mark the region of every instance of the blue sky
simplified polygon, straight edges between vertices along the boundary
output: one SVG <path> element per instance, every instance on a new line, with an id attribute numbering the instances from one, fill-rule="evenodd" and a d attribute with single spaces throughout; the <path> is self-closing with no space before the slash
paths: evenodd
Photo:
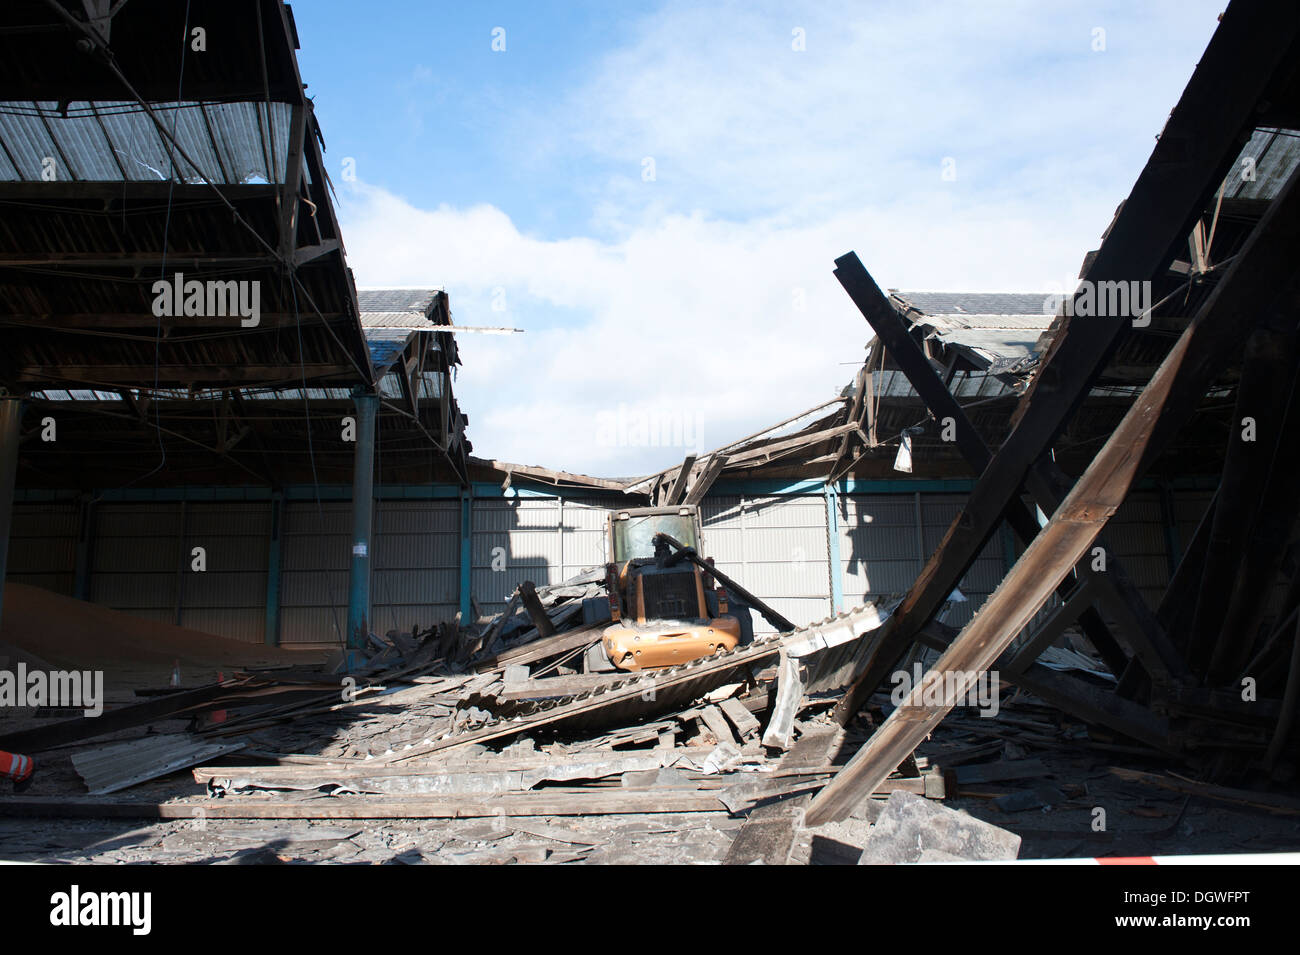
<path id="1" fill-rule="evenodd" d="M 833 258 L 854 248 L 884 288 L 1059 292 L 1071 279 L 1125 197 L 1215 27 L 1220 2 L 762 3 L 452 3 L 298 0 L 301 69 L 323 128 L 351 265 L 360 285 L 437 285 L 447 288 L 458 325 L 515 325 L 527 333 L 508 337 L 463 336 L 458 394 L 480 456 L 606 475 L 635 475 L 662 468 L 828 399 L 849 379 L 870 335 L 831 274 Z M 339 176 L 347 158 L 355 160 L 355 182 Z M 505 51 L 491 49 L 497 27 L 504 29 Z"/>

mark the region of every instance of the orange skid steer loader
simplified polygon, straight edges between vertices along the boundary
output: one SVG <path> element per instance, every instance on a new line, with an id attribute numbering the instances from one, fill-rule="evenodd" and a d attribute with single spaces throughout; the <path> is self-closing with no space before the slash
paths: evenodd
<path id="1" fill-rule="evenodd" d="M 794 627 L 696 553 L 701 534 L 698 507 L 688 505 L 612 511 L 606 524 L 610 560 L 606 569 L 612 624 L 603 631 L 602 647 L 610 663 L 618 669 L 633 671 L 671 666 L 731 649 L 753 640 L 750 607 L 757 609 L 781 631 Z"/>

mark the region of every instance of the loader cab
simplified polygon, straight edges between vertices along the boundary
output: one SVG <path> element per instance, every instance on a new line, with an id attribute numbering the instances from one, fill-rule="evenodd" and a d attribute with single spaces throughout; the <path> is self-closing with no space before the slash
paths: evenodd
<path id="1" fill-rule="evenodd" d="M 653 536 L 658 533 L 665 532 L 690 547 L 700 550 L 700 521 L 698 509 L 694 504 L 667 507 L 631 509 L 611 512 L 607 522 L 608 551 L 613 562 L 619 564 L 635 559 L 654 558 Z"/>

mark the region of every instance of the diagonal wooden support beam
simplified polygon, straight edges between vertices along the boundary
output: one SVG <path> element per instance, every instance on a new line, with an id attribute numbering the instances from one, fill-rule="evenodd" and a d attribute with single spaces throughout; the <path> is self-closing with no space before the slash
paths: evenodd
<path id="1" fill-rule="evenodd" d="M 680 504 L 685 497 L 692 470 L 697 459 L 697 454 L 688 454 L 679 469 L 676 477 L 664 500 L 664 505 L 671 506 Z"/>
<path id="2" fill-rule="evenodd" d="M 284 261 L 294 261 L 294 254 L 297 247 L 297 232 L 300 192 L 303 174 L 305 141 L 307 135 L 308 113 L 306 106 L 297 104 L 291 110 L 289 143 L 276 145 L 286 150 L 286 168 L 285 179 L 278 197 L 278 251 Z"/>
<path id="3" fill-rule="evenodd" d="M 691 486 L 682 503 L 686 505 L 699 505 L 716 479 L 729 462 L 729 458 L 725 454 L 713 453 L 707 460 L 695 482 Z"/>
<path id="4" fill-rule="evenodd" d="M 1300 469 L 1300 380 L 1295 371 L 1295 357 L 1291 354 L 1292 371 L 1289 400 L 1278 408 L 1260 409 L 1275 421 L 1268 431 L 1278 427 L 1278 436 L 1258 514 L 1230 587 L 1230 601 L 1210 665 L 1209 682 L 1218 685 L 1226 684 L 1239 674 L 1251 658 L 1264 615 L 1300 511 L 1300 494 L 1297 490 L 1297 473 Z"/>
<path id="5" fill-rule="evenodd" d="M 808 811 L 806 825 L 815 826 L 846 817 L 863 797 L 870 794 L 937 726 L 979 675 L 987 670 L 1046 601 L 1062 577 L 1082 558 L 1102 527 L 1126 497 L 1165 401 L 1179 376 L 1195 324 L 1179 340 L 1145 390 L 1059 508 L 979 612 L 935 664 L 932 674 L 960 674 L 955 687 L 945 689 L 943 703 L 926 705 L 923 680 L 837 776 L 815 798 Z"/>
<path id="6" fill-rule="evenodd" d="M 872 327 L 878 339 L 893 358 L 937 420 L 952 419 L 956 446 L 976 474 L 984 474 L 993 456 L 964 411 L 908 331 L 903 320 L 853 252 L 837 259 L 836 277 Z M 1167 639 L 1141 595 L 1112 555 L 1107 573 L 1092 575 L 1086 563 L 1079 566 L 1080 577 L 1097 577 L 1093 595 L 1106 597 L 1126 623 L 1128 641 L 1148 669 L 1165 681 L 1190 677 L 1179 653 Z M 1031 468 L 1026 484 L 1044 514 L 1053 513 L 1064 495 L 1059 489 L 1069 482 L 1050 458 L 1042 457 Z M 1117 675 L 1123 672 L 1129 660 L 1095 609 L 1078 607 L 1078 622 Z M 915 633 L 901 623 L 861 677 L 862 692 L 870 693 L 896 664 Z M 1021 500 L 1014 487 L 1005 487 L 1000 501 L 994 502 L 1023 543 L 1028 543 L 1039 531 L 1038 521 Z M 839 710 L 840 719 L 852 718 L 858 700 L 850 700 Z M 969 551 L 969 562 L 962 568 L 954 586 L 978 555 L 978 549 Z M 1063 581 L 1060 594 L 1063 598 L 1070 592 L 1073 582 Z M 989 535 L 996 529 L 996 521 L 988 522 Z M 918 613 L 910 625 L 924 624 Z"/>
<path id="7" fill-rule="evenodd" d="M 1187 655 L 1193 669 L 1204 675 L 1222 642 L 1234 583 L 1242 571 L 1243 560 L 1252 543 L 1254 523 L 1273 519 L 1262 507 L 1283 426 L 1282 410 L 1288 402 L 1294 365 L 1295 336 L 1293 315 L 1289 320 L 1291 330 L 1257 327 L 1246 342 L 1244 361 L 1226 447 L 1220 491 L 1207 546 L 1202 582 L 1197 595 Z M 1289 491 L 1295 491 L 1295 476 L 1290 474 Z M 1251 423 L 1248 438 L 1244 426 L 1248 418 Z M 1249 657 L 1237 659 L 1238 668 Z"/>
<path id="8" fill-rule="evenodd" d="M 1141 473 L 1168 440 L 1192 417 L 1222 361 L 1254 316 L 1300 315 L 1300 276 L 1293 267 L 1300 244 L 1300 176 L 1292 175 L 1217 287 L 1178 340 L 1135 403 L 1043 529 L 981 609 L 936 663 L 932 675 L 958 674 L 959 678 L 939 706 L 926 705 L 924 680 L 812 803 L 806 820 L 809 827 L 845 817 L 864 796 L 870 794 L 938 725 L 977 676 L 989 668 L 1048 598 L 1062 577 L 1081 559 Z"/>
<path id="9" fill-rule="evenodd" d="M 1278 69 L 1291 58 L 1300 39 L 1300 8 L 1292 3 L 1270 3 L 1264 7 L 1235 4 L 1228 9 L 1164 129 L 1149 160 L 1083 276 L 1088 283 L 1146 280 L 1163 273 L 1236 157 L 1243 137 L 1255 128 L 1258 103 L 1268 95 Z M 966 504 L 888 625 L 876 655 L 899 657 L 917 629 L 935 613 L 993 531 L 1004 510 L 1007 490 L 1022 486 L 1035 462 L 1043 456 L 1112 353 L 1131 319 L 1121 316 L 1095 316 L 1064 323 L 1013 418 L 1014 430 L 976 484 Z M 842 722 L 849 719 L 872 689 L 862 678 L 848 692 L 837 713 Z M 880 676 L 873 658 L 863 676 Z M 1255 231 L 1257 235 L 1279 204 L 1278 200 Z M 1210 355 L 1203 360 L 1211 365 L 1223 357 Z M 1160 433 L 1155 446 L 1163 446 L 1168 437 Z"/>
<path id="10" fill-rule="evenodd" d="M 1051 615 L 1002 668 L 1013 675 L 1026 671 L 1047 647 L 1051 646 L 1078 617 L 1096 598 L 1096 587 L 1090 580 L 1084 580 L 1064 602 Z"/>

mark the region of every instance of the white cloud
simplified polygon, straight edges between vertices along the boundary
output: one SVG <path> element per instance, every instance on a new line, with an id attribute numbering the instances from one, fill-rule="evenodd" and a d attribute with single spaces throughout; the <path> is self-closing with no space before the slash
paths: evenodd
<path id="1" fill-rule="evenodd" d="M 462 335 L 458 397 L 469 416 L 477 453 L 509 460 L 608 475 L 636 475 L 680 461 L 684 448 L 610 446 L 600 441 L 598 415 L 625 403 L 634 411 L 699 423 L 692 431 L 706 450 L 828 399 L 852 376 L 870 331 L 831 274 L 834 257 L 854 248 L 883 285 L 907 288 L 1025 288 L 1024 275 L 1039 275 L 1038 289 L 1077 265 L 1080 253 L 1027 210 L 1004 206 L 952 219 L 941 204 L 913 209 L 927 228 L 899 228 L 896 217 L 856 209 L 816 223 L 731 222 L 671 214 L 610 244 L 589 239 L 547 240 L 525 236 L 495 207 L 418 209 L 382 189 L 362 185 L 344 198 L 349 261 L 365 285 L 445 285 L 459 325 L 512 325 L 528 331 L 513 337 Z M 493 298 L 503 290 L 506 310 L 493 311 Z"/>
<path id="2" fill-rule="evenodd" d="M 832 9 L 795 17 L 729 4 L 703 11 L 675 3 L 643 23 L 634 43 L 601 58 L 587 85 L 560 98 L 551 109 L 511 118 L 523 163 L 537 163 L 552 176 L 582 176 L 591 196 L 591 236 L 548 238 L 522 234 L 507 211 L 487 205 L 420 209 L 375 184 L 345 184 L 340 204 L 350 261 L 362 285 L 440 285 L 447 288 L 458 324 L 521 326 L 524 336 L 462 336 L 458 397 L 469 418 L 477 454 L 595 474 L 632 476 L 680 462 L 684 447 L 619 447 L 601 439 L 599 415 L 620 406 L 686 424 L 704 451 L 828 399 L 852 376 L 870 331 L 831 274 L 834 258 L 853 248 L 884 288 L 1048 291 L 1073 274 L 1129 188 L 1214 24 L 1196 21 L 1169 37 L 1177 12 L 1109 17 L 1107 54 L 1087 50 L 1093 16 L 1075 12 L 1044 17 L 1033 4 L 945 7 L 923 18 L 914 5 Z M 946 154 L 958 158 L 958 181 L 941 181 L 938 162 Z M 808 53 L 789 50 L 791 27 L 807 28 Z M 656 156 L 658 180 L 641 181 L 640 159 Z M 805 311 L 795 310 L 796 289 L 803 289 Z M 491 306 L 504 290 L 505 312 Z"/>

